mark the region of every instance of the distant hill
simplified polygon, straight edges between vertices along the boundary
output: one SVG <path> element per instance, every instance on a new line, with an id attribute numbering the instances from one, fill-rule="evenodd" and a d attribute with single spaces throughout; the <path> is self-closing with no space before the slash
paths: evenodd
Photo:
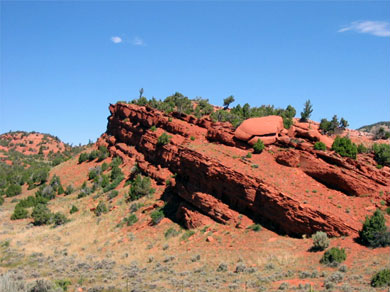
<path id="1" fill-rule="evenodd" d="M 380 129 L 378 128 L 383 127 L 385 131 L 389 131 L 390 129 L 390 122 L 386 121 L 381 121 L 383 122 L 379 122 L 372 124 L 363 126 L 357 129 L 358 130 L 364 132 L 375 134 Z"/>
<path id="2" fill-rule="evenodd" d="M 8 164 L 20 163 L 21 159 L 29 162 L 24 165 L 30 165 L 36 161 L 46 161 L 46 163 L 50 162 L 51 165 L 56 165 L 72 157 L 84 149 L 84 147 L 74 147 L 61 141 L 58 137 L 48 134 L 36 132 L 16 131 L 11 131 L 0 135 L 0 162 L 4 162 Z"/>
<path id="3" fill-rule="evenodd" d="M 69 146 L 62 142 L 59 138 L 52 135 L 36 132 L 15 131 L 6 133 L 0 135 L 0 149 L 7 151 L 13 150 L 28 155 L 42 154 L 45 156 L 49 155 L 49 153 L 53 153 L 64 152 Z"/>

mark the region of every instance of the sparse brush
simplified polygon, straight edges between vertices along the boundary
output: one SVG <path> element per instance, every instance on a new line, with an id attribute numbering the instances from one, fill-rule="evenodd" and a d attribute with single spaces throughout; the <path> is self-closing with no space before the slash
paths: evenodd
<path id="1" fill-rule="evenodd" d="M 174 237 L 178 235 L 179 235 L 179 230 L 178 232 L 175 228 L 171 227 L 165 231 L 164 235 L 166 239 L 168 239 L 172 237 Z"/>
<path id="2" fill-rule="evenodd" d="M 317 231 L 316 233 L 312 235 L 313 244 L 312 249 L 314 251 L 321 251 L 326 249 L 329 245 L 330 241 L 326 233 L 321 231 Z"/>

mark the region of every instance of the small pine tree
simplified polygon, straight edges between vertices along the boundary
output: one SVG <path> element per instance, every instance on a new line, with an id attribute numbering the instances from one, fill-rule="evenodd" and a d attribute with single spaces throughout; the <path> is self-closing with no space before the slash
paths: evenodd
<path id="1" fill-rule="evenodd" d="M 223 100 L 223 105 L 225 108 L 226 109 L 228 108 L 230 104 L 234 102 L 235 100 L 233 95 L 232 95 L 228 97 Z"/>
<path id="2" fill-rule="evenodd" d="M 301 117 L 300 121 L 303 122 L 307 122 L 311 115 L 313 111 L 312 106 L 310 99 L 305 102 L 305 103 L 303 111 L 301 113 Z"/>
<path id="3" fill-rule="evenodd" d="M 340 123 L 340 128 L 344 129 L 348 127 L 349 125 L 348 121 L 343 118 L 341 118 Z"/>

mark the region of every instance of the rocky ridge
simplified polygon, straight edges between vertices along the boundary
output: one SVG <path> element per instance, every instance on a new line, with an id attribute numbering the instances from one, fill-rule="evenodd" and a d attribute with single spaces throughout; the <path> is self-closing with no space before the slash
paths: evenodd
<path id="1" fill-rule="evenodd" d="M 332 236 L 355 234 L 361 228 L 361 221 L 370 209 L 358 208 L 370 200 L 381 200 L 389 201 L 390 187 L 390 172 L 388 168 L 376 169 L 373 158 L 368 155 L 359 155 L 357 160 L 343 158 L 329 151 L 315 151 L 312 145 L 317 141 L 323 142 L 330 149 L 332 142 L 332 138 L 319 134 L 318 125 L 294 121 L 294 125 L 288 130 L 281 128 L 277 117 L 256 118 L 278 121 L 275 126 L 271 121 L 268 127 L 271 131 L 260 128 L 257 132 L 241 135 L 228 123 L 214 123 L 207 117 L 198 119 L 192 116 L 176 113 L 168 115 L 152 108 L 128 104 L 118 103 L 109 107 L 111 114 L 108 119 L 107 132 L 99 139 L 98 144 L 106 146 L 112 154 L 122 157 L 129 169 L 136 164 L 140 170 L 158 183 L 167 185 L 168 203 L 174 201 L 174 218 L 188 228 L 198 227 L 205 224 L 211 220 L 244 228 L 256 222 L 261 222 L 284 233 L 292 235 L 312 234 L 320 229 Z M 250 160 L 244 156 L 251 148 L 251 140 L 263 139 L 268 148 L 260 154 L 254 154 Z M 170 143 L 163 145 L 158 144 L 158 137 L 165 132 L 171 135 Z M 344 210 L 354 206 L 358 207 L 355 213 L 349 214 Z M 301 188 L 312 185 L 318 188 L 310 192 Z M 261 124 L 261 120 L 257 120 L 257 124 Z"/>

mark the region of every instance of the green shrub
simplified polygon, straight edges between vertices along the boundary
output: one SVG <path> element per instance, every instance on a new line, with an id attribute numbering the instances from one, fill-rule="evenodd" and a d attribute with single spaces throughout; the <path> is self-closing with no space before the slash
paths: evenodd
<path id="1" fill-rule="evenodd" d="M 150 216 L 152 220 L 152 222 L 151 220 L 152 225 L 157 225 L 165 216 L 162 210 L 160 209 L 161 210 L 156 210 L 152 212 Z"/>
<path id="2" fill-rule="evenodd" d="M 112 190 L 116 188 L 121 182 L 124 178 L 124 176 L 121 170 L 118 168 L 120 172 L 118 172 L 118 174 L 111 175 L 111 177 L 115 177 L 115 178 L 111 183 L 106 185 L 103 189 L 103 192 L 107 192 Z M 108 183 L 106 180 L 106 178 L 102 176 L 103 178 L 101 182 L 101 186 L 102 186 L 106 183 Z"/>
<path id="3" fill-rule="evenodd" d="M 26 198 L 21 200 L 16 204 L 15 209 L 16 207 L 27 208 L 34 207 L 36 205 L 36 201 L 35 197 L 31 196 L 29 196 Z"/>
<path id="4" fill-rule="evenodd" d="M 312 235 L 313 244 L 312 249 L 312 250 L 316 251 L 320 251 L 324 250 L 328 247 L 330 242 L 328 237 L 326 233 L 321 231 L 317 231 L 316 233 Z"/>
<path id="5" fill-rule="evenodd" d="M 383 269 L 375 274 L 372 278 L 371 281 L 371 286 L 375 287 L 379 287 L 390 286 L 390 269 L 386 269 L 388 268 L 384 269 Z"/>
<path id="6" fill-rule="evenodd" d="M 68 185 L 66 188 L 65 193 L 65 195 L 69 195 L 74 192 L 74 187 L 72 185 Z"/>
<path id="7" fill-rule="evenodd" d="M 155 132 L 157 128 L 156 127 L 154 124 L 150 129 L 152 132 Z"/>
<path id="8" fill-rule="evenodd" d="M 118 196 L 119 192 L 116 190 L 111 191 L 108 195 L 108 199 L 110 200 Z"/>
<path id="9" fill-rule="evenodd" d="M 55 198 L 56 194 L 55 191 L 52 186 L 48 185 L 42 185 L 38 191 L 37 191 L 35 195 L 38 196 L 40 196 L 47 199 L 47 200 L 51 200 Z"/>
<path id="10" fill-rule="evenodd" d="M 60 178 L 56 175 L 54 175 L 51 180 L 49 184 L 50 188 L 51 186 L 54 192 L 58 192 L 58 190 L 61 185 Z"/>
<path id="11" fill-rule="evenodd" d="M 112 167 L 112 168 L 110 177 L 112 181 L 113 181 L 118 178 L 120 177 L 122 178 L 121 181 L 124 177 L 124 175 L 122 171 L 118 166 L 116 166 Z"/>
<path id="12" fill-rule="evenodd" d="M 20 194 L 22 190 L 21 186 L 17 184 L 13 184 L 11 185 L 6 189 L 5 193 L 7 197 L 13 197 Z"/>
<path id="13" fill-rule="evenodd" d="M 80 164 L 88 160 L 88 154 L 86 153 L 81 153 L 79 156 L 79 158 L 78 163 Z"/>
<path id="14" fill-rule="evenodd" d="M 99 153 L 97 150 L 93 150 L 89 153 L 88 157 L 88 161 L 92 161 L 96 159 L 97 157 L 98 159 Z"/>
<path id="15" fill-rule="evenodd" d="M 0 206 L 3 205 L 4 201 L 4 199 L 2 195 L 0 195 Z"/>
<path id="16" fill-rule="evenodd" d="M 326 251 L 320 261 L 323 264 L 342 263 L 341 262 L 345 261 L 346 257 L 345 249 L 344 248 L 340 248 L 334 247 Z"/>
<path id="17" fill-rule="evenodd" d="M 373 146 L 374 156 L 375 161 L 379 164 L 382 165 L 390 166 L 390 145 L 388 144 L 376 144 L 376 142 Z"/>
<path id="18" fill-rule="evenodd" d="M 157 145 L 165 145 L 169 143 L 171 138 L 172 138 L 169 134 L 168 136 L 165 132 L 163 133 L 159 136 L 157 141 Z"/>
<path id="19" fill-rule="evenodd" d="M 372 247 L 386 246 L 390 244 L 390 234 L 387 230 L 384 216 L 380 210 L 376 210 L 371 217 L 366 216 L 366 218 L 362 228 L 359 232 L 359 238 L 362 244 Z"/>
<path id="20" fill-rule="evenodd" d="M 337 136 L 334 141 L 332 145 L 332 150 L 344 157 L 350 157 L 356 160 L 357 148 L 356 144 L 352 143 L 350 139 L 347 137 L 341 137 Z"/>
<path id="21" fill-rule="evenodd" d="M 165 231 L 164 235 L 166 239 L 174 237 L 178 235 L 179 235 L 180 232 L 175 229 L 176 228 L 171 227 Z"/>
<path id="22" fill-rule="evenodd" d="M 96 178 L 100 173 L 100 168 L 93 168 L 89 170 L 88 176 L 89 180 L 92 180 Z"/>
<path id="23" fill-rule="evenodd" d="M 105 162 L 101 165 L 101 168 L 102 172 L 106 171 L 108 169 L 109 165 Z"/>
<path id="24" fill-rule="evenodd" d="M 138 218 L 137 218 L 136 214 L 131 214 L 131 215 L 123 219 L 123 221 L 128 225 L 126 226 L 131 226 L 137 222 L 138 222 Z"/>
<path id="25" fill-rule="evenodd" d="M 253 145 L 254 153 L 257 154 L 262 152 L 264 148 L 264 144 L 261 139 L 258 139 L 256 143 Z"/>
<path id="26" fill-rule="evenodd" d="M 121 157 L 117 156 L 113 158 L 110 164 L 110 166 L 113 167 L 111 168 L 116 167 L 122 164 L 122 160 Z"/>
<path id="27" fill-rule="evenodd" d="M 254 225 L 250 225 L 247 229 L 249 229 L 256 232 L 261 231 L 262 228 L 261 225 L 257 224 L 252 224 Z"/>
<path id="28" fill-rule="evenodd" d="M 107 148 L 103 146 L 99 146 L 98 151 L 98 160 L 99 162 L 107 158 L 108 156 L 109 158 L 109 152 Z"/>
<path id="29" fill-rule="evenodd" d="M 130 212 L 133 213 L 140 209 L 143 205 L 144 204 L 138 203 L 133 203 L 129 208 Z"/>
<path id="30" fill-rule="evenodd" d="M 128 199 L 130 201 L 138 200 L 140 198 L 149 195 L 153 194 L 155 191 L 151 186 L 151 181 L 149 177 L 143 177 L 142 175 L 138 174 L 135 179 L 131 183 Z"/>
<path id="31" fill-rule="evenodd" d="M 110 183 L 110 179 L 108 175 L 105 175 L 103 174 L 99 177 L 98 182 L 98 183 L 103 189 L 107 187 Z"/>
<path id="32" fill-rule="evenodd" d="M 94 212 L 96 216 L 100 216 L 100 215 L 108 212 L 108 208 L 107 207 L 103 201 L 100 201 L 94 211 Z"/>
<path id="33" fill-rule="evenodd" d="M 314 145 L 314 149 L 317 150 L 326 151 L 326 145 L 322 142 L 316 142 Z"/>
<path id="34" fill-rule="evenodd" d="M 62 186 L 63 185 L 59 185 L 57 192 L 58 195 L 60 195 L 64 193 L 65 192 Z"/>
<path id="35" fill-rule="evenodd" d="M 28 211 L 25 209 L 21 207 L 17 206 L 16 205 L 13 214 L 11 216 L 11 220 L 13 220 L 24 219 L 28 217 Z"/>
<path id="36" fill-rule="evenodd" d="M 252 158 L 252 155 L 249 151 L 246 156 L 246 158 Z"/>
<path id="37" fill-rule="evenodd" d="M 69 213 L 72 214 L 77 212 L 80 210 L 76 207 L 78 206 L 73 205 L 72 206 Z"/>
<path id="38" fill-rule="evenodd" d="M 182 235 L 181 239 L 184 241 L 188 240 L 189 238 L 195 234 L 195 231 L 193 230 L 188 230 Z"/>
<path id="39" fill-rule="evenodd" d="M 56 279 L 55 284 L 65 292 L 69 291 L 68 290 L 68 286 L 72 285 L 70 280 L 63 279 L 59 279 L 61 280 L 57 280 Z"/>
<path id="40" fill-rule="evenodd" d="M 65 224 L 69 221 L 64 214 L 60 212 L 57 212 L 52 215 L 52 224 L 53 222 L 55 227 L 61 225 Z"/>
<path id="41" fill-rule="evenodd" d="M 49 174 L 49 168 L 45 168 L 43 167 L 38 169 L 33 172 L 32 177 L 31 179 L 33 183 L 43 184 L 44 183 L 47 181 Z"/>
<path id="42" fill-rule="evenodd" d="M 363 153 L 368 153 L 368 148 L 363 145 L 365 144 L 360 143 L 357 147 L 357 149 L 358 153 L 362 154 Z"/>
<path id="43" fill-rule="evenodd" d="M 39 204 L 34 207 L 34 208 L 31 215 L 34 221 L 33 222 L 34 225 L 46 225 L 51 223 L 52 215 L 52 214 L 46 205 L 42 204 Z"/>
<path id="44" fill-rule="evenodd" d="M 347 127 L 349 126 L 348 121 L 347 121 L 343 118 L 341 118 L 339 122 L 337 115 L 334 115 L 331 121 L 329 121 L 325 118 L 321 119 L 320 126 L 319 125 L 320 131 L 321 129 L 324 134 L 332 134 L 336 132 L 338 129 L 343 130 Z"/>

